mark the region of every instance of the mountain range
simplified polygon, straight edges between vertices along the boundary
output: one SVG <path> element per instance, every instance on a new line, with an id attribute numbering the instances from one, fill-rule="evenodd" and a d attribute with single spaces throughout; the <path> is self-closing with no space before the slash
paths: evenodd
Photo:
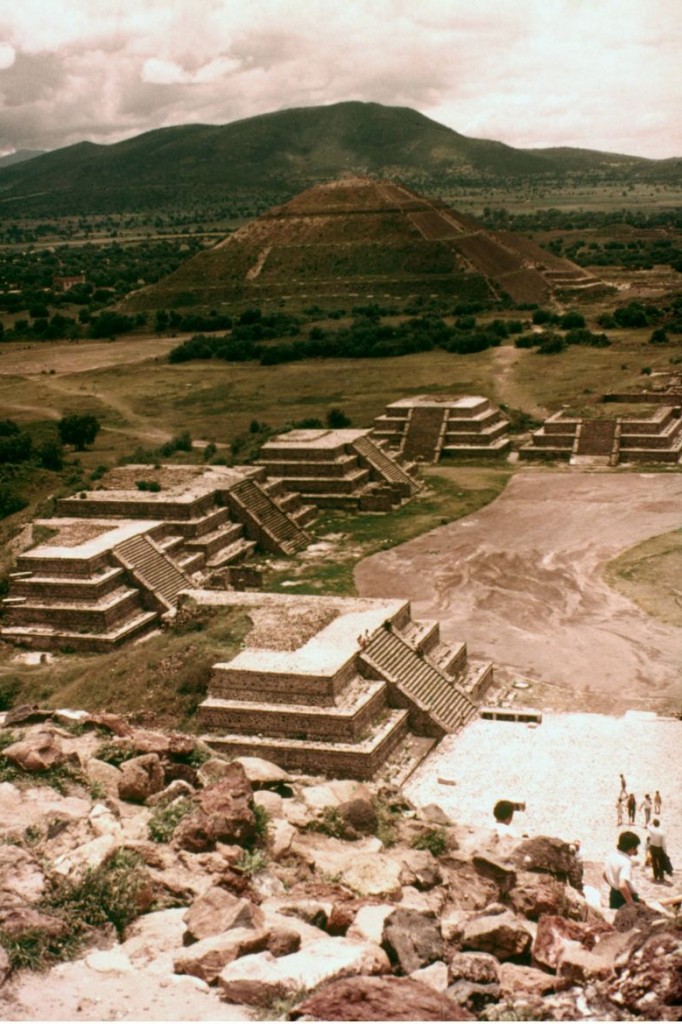
<path id="1" fill-rule="evenodd" d="M 0 164 L 0 209 L 7 200 L 31 210 L 38 206 L 58 212 L 81 211 L 91 208 L 118 210 L 140 208 L 193 195 L 228 195 L 238 191 L 274 190 L 286 198 L 311 185 L 350 173 L 396 179 L 423 190 L 461 182 L 499 184 L 519 179 L 560 179 L 571 173 L 598 175 L 605 180 L 679 181 L 682 177 L 682 159 L 657 160 L 571 148 L 517 149 L 498 142 L 467 137 L 411 109 L 360 102 L 345 102 L 332 105 L 284 110 L 217 126 L 196 124 L 157 129 L 109 146 L 83 142 L 23 161 Z"/>

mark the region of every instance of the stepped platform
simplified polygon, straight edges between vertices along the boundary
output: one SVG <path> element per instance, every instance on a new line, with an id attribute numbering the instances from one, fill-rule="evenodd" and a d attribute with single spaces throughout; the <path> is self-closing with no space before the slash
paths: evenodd
<path id="1" fill-rule="evenodd" d="M 469 664 L 464 643 L 450 648 L 441 641 L 437 622 L 417 623 L 411 619 L 409 603 L 398 600 L 323 598 L 268 594 L 235 594 L 192 590 L 185 599 L 209 605 L 239 604 L 248 606 L 261 646 L 248 646 L 229 662 L 214 665 L 207 696 L 198 709 L 199 722 L 211 732 L 204 737 L 214 749 L 233 754 L 258 754 L 286 767 L 332 774 L 345 773 L 350 777 L 367 778 L 376 773 L 398 745 L 412 735 L 435 741 L 465 725 L 478 714 L 478 703 L 492 679 L 492 666 Z M 301 635 L 294 639 L 280 623 L 293 615 Z M 431 742 L 410 746 L 427 752 Z M 271 632 L 261 628 L 266 618 Z"/>
<path id="2" fill-rule="evenodd" d="M 508 421 L 488 399 L 477 396 L 420 395 L 399 400 L 388 406 L 383 414 L 375 419 L 372 434 L 373 440 L 385 445 L 401 460 L 407 459 L 433 463 L 445 458 L 471 458 L 506 457 L 509 451 Z"/>
<path id="3" fill-rule="evenodd" d="M 600 417 L 592 419 L 562 411 L 549 418 L 539 430 L 533 432 L 531 440 L 519 449 L 520 459 L 568 459 L 574 465 L 613 466 L 624 462 L 679 463 L 682 459 L 682 406 L 653 406 L 648 409 L 643 406 L 641 414 L 634 414 L 626 406 L 619 416 L 618 403 L 610 403 L 600 410 Z"/>
<path id="4" fill-rule="evenodd" d="M 353 508 L 363 511 L 387 511 L 411 497 L 419 486 L 413 476 L 370 437 L 370 430 L 333 430 L 321 428 L 291 431 L 273 438 L 262 447 L 259 462 L 269 475 L 282 480 L 301 495 L 303 500 L 320 507 L 338 507 Z"/>

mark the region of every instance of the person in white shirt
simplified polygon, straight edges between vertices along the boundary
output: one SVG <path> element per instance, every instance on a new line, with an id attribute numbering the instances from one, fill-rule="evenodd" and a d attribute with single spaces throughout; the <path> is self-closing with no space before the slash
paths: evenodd
<path id="1" fill-rule="evenodd" d="M 618 840 L 617 849 L 611 852 L 606 859 L 604 867 L 604 878 L 610 888 L 609 905 L 610 909 L 617 909 L 625 905 L 641 901 L 633 884 L 631 859 L 636 856 L 640 842 L 639 836 L 629 830 L 621 833 Z"/>
<path id="2" fill-rule="evenodd" d="M 664 882 L 665 878 L 665 867 L 667 850 L 665 834 L 660 826 L 660 819 L 654 818 L 652 824 L 647 826 L 647 830 L 649 835 L 649 849 L 651 857 L 654 881 Z"/>

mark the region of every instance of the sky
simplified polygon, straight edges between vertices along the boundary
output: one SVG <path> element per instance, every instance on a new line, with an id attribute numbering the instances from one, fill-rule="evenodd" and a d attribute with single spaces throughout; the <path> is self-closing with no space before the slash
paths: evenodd
<path id="1" fill-rule="evenodd" d="M 498 140 L 517 147 L 571 146 L 657 158 L 682 156 L 682 6 L 679 0 L 79 0 L 77 0 L 0 0 L 0 155 L 23 149 L 55 149 L 84 140 L 108 144 L 157 128 L 190 123 L 222 124 L 277 110 L 355 100 L 410 107 L 466 136 Z"/>

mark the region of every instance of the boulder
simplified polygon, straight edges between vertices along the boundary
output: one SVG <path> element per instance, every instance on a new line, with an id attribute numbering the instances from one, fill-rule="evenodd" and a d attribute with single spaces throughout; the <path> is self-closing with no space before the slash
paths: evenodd
<path id="1" fill-rule="evenodd" d="M 448 884 L 448 893 L 449 899 L 453 906 L 465 910 L 481 910 L 499 897 L 499 888 L 496 882 L 484 877 L 477 872 L 472 864 L 466 859 L 451 855 L 440 860 L 441 869 L 445 880 Z"/>
<path id="2" fill-rule="evenodd" d="M 198 768 L 197 773 L 198 784 L 202 787 L 208 787 L 213 785 L 230 774 L 230 764 L 235 763 L 226 761 L 222 758 L 214 757 L 207 760 Z"/>
<path id="3" fill-rule="evenodd" d="M 434 914 L 439 918 L 447 899 L 447 890 L 442 886 L 438 886 L 426 891 L 422 891 L 412 886 L 403 886 L 399 899 L 400 905 L 427 914 Z"/>
<path id="4" fill-rule="evenodd" d="M 353 922 L 346 933 L 347 938 L 372 942 L 380 945 L 382 941 L 385 922 L 388 916 L 394 911 L 395 907 L 391 904 L 371 904 L 361 907 L 357 912 Z"/>
<path id="5" fill-rule="evenodd" d="M 171 733 L 168 737 L 168 752 L 171 757 L 176 758 L 186 758 L 193 754 L 197 746 L 197 738 L 191 735 L 178 733 Z"/>
<path id="6" fill-rule="evenodd" d="M 613 966 L 609 958 L 605 958 L 584 948 L 579 942 L 567 940 L 563 945 L 559 953 L 557 968 L 557 976 L 570 985 L 583 985 L 600 980 L 607 979 L 614 974 Z"/>
<path id="7" fill-rule="evenodd" d="M 501 895 L 508 893 L 514 886 L 516 882 L 516 873 L 512 865 L 487 851 L 479 851 L 472 856 L 472 862 L 477 874 L 494 882 L 497 886 Z"/>
<path id="8" fill-rule="evenodd" d="M 509 912 L 499 914 L 483 915 L 467 922 L 462 935 L 462 947 L 491 953 L 501 961 L 523 955 L 530 945 L 532 937 L 524 922 Z"/>
<path id="9" fill-rule="evenodd" d="M 268 947 L 269 931 L 265 928 L 250 928 L 236 927 L 220 934 L 214 934 L 195 943 L 182 952 L 175 955 L 173 961 L 173 970 L 179 974 L 186 974 L 200 978 L 210 985 L 215 983 L 220 973 L 226 965 L 242 956 L 262 951 Z"/>
<path id="10" fill-rule="evenodd" d="M 465 1010 L 478 1017 L 484 1007 L 491 1003 L 495 1003 L 499 1000 L 500 992 L 499 984 L 480 984 L 460 979 L 448 987 L 445 994 L 463 1010 Z"/>
<path id="11" fill-rule="evenodd" d="M 274 927 L 269 930 L 267 942 L 267 949 L 274 957 L 282 957 L 297 952 L 301 946 L 301 935 L 298 931 L 281 927 Z"/>
<path id="12" fill-rule="evenodd" d="M 130 741 L 134 750 L 141 755 L 154 753 L 158 755 L 164 755 L 168 753 L 170 744 L 168 736 L 166 734 L 149 730 L 139 729 L 135 728 L 130 737 Z"/>
<path id="13" fill-rule="evenodd" d="M 364 835 L 374 835 L 378 825 L 378 819 L 372 800 L 359 796 L 338 805 L 338 813 L 343 823 L 345 838 L 354 839 Z"/>
<path id="14" fill-rule="evenodd" d="M 343 871 L 343 880 L 346 885 L 365 896 L 389 897 L 395 896 L 400 892 L 401 886 L 400 877 L 402 864 L 397 860 L 384 854 L 360 854 L 354 857 L 350 856 L 348 865 Z"/>
<path id="15" fill-rule="evenodd" d="M 195 792 L 194 788 L 188 783 L 181 779 L 176 779 L 161 790 L 148 797 L 146 801 L 147 806 L 154 807 L 165 807 L 177 800 L 183 798 L 189 799 Z"/>
<path id="16" fill-rule="evenodd" d="M 105 833 L 55 858 L 53 862 L 53 870 L 58 874 L 64 876 L 79 875 L 87 870 L 96 869 L 109 860 L 121 845 L 120 836 Z"/>
<path id="17" fill-rule="evenodd" d="M 102 803 L 97 803 L 93 807 L 88 816 L 88 822 L 95 836 L 110 835 L 120 837 L 122 833 L 122 827 L 119 819 L 110 806 Z"/>
<path id="18" fill-rule="evenodd" d="M 606 990 L 610 999 L 628 1012 L 649 1020 L 679 1020 L 682 1003 L 682 943 L 679 932 L 671 931 L 656 931 L 644 938 L 643 943 L 632 952 L 624 968 Z"/>
<path id="19" fill-rule="evenodd" d="M 276 862 L 287 856 L 291 849 L 294 840 L 297 834 L 295 828 L 284 819 L 277 819 L 269 823 L 268 834 L 268 845 L 271 858 Z M 255 797 L 261 795 L 260 793 L 256 793 Z M 264 793 L 268 791 L 260 791 Z"/>
<path id="20" fill-rule="evenodd" d="M 38 862 L 28 851 L 21 847 L 2 844 L 0 848 L 0 898 L 4 899 L 6 894 L 11 894 L 29 903 L 38 901 L 44 892 L 45 886 L 45 878 Z"/>
<path id="21" fill-rule="evenodd" d="M 197 811 L 184 817 L 175 831 L 174 840 L 183 849 L 196 851 L 213 849 L 216 843 L 236 843 L 241 846 L 246 846 L 256 838 L 256 819 L 252 809 L 253 793 L 250 783 L 241 764 L 235 760 L 227 765 L 221 778 L 197 795 Z"/>
<path id="22" fill-rule="evenodd" d="M 438 861 L 429 850 L 409 849 L 401 854 L 403 865 L 400 877 L 402 884 L 413 886 L 420 891 L 429 891 L 442 882 L 442 874 Z"/>
<path id="23" fill-rule="evenodd" d="M 183 916 L 186 908 L 176 907 L 170 909 L 148 913 L 136 918 L 125 930 L 124 939 L 119 948 L 135 966 L 144 967 L 165 958 L 170 970 L 173 955 L 181 945 L 184 931 Z"/>
<path id="24" fill-rule="evenodd" d="M 450 908 L 440 916 L 441 932 L 445 941 L 449 944 L 459 944 L 467 921 L 473 916 L 472 912 L 454 908 Z"/>
<path id="25" fill-rule="evenodd" d="M 383 950 L 375 945 L 354 943 L 341 938 L 328 937 L 295 953 L 277 959 L 268 952 L 249 955 L 234 961 L 224 968 L 218 979 L 223 998 L 228 1001 L 257 1006 L 270 1003 L 273 999 L 290 997 L 302 989 L 311 990 L 326 982 L 360 974 L 382 974 L 390 972 L 390 964 Z"/>
<path id="26" fill-rule="evenodd" d="M 153 794 L 162 790 L 164 786 L 164 772 L 159 758 L 156 753 L 149 753 L 124 761 L 121 766 L 121 773 L 118 784 L 118 791 L 120 799 L 135 803 L 144 803 Z"/>
<path id="27" fill-rule="evenodd" d="M 118 737 L 132 736 L 133 731 L 132 727 L 120 715 L 104 712 L 93 713 L 88 716 L 88 723 L 107 731 Z"/>
<path id="28" fill-rule="evenodd" d="M 290 1018 L 295 1020 L 302 1017 L 308 1020 L 331 1021 L 448 1021 L 473 1020 L 473 1016 L 459 1007 L 444 995 L 417 980 L 388 977 L 370 977 L 362 976 L 329 983 L 307 998 L 290 1013 Z"/>
<path id="29" fill-rule="evenodd" d="M 506 899 L 513 911 L 525 917 L 536 921 L 543 915 L 547 914 L 564 916 L 568 906 L 568 902 L 565 892 L 566 886 L 551 875 L 522 871 L 518 873 L 513 887 L 507 894 Z"/>
<path id="30" fill-rule="evenodd" d="M 434 916 L 428 916 L 417 911 L 397 907 L 386 919 L 383 931 L 382 944 L 393 964 L 398 966 L 403 974 L 410 974 L 422 967 L 442 959 L 444 954 L 444 945 L 438 924 Z"/>
<path id="31" fill-rule="evenodd" d="M 526 840 L 515 847 L 510 856 L 512 863 L 521 870 L 548 873 L 562 881 L 568 881 L 575 888 L 581 891 L 583 878 L 583 863 L 576 851 L 575 846 L 555 837 L 537 836 Z"/>
<path id="32" fill-rule="evenodd" d="M 0 904 L 0 931 L 13 940 L 20 940 L 24 937 L 30 938 L 32 933 L 41 932 L 52 937 L 58 937 L 63 935 L 70 929 L 65 921 L 42 911 L 19 898 L 8 894 L 3 894 L 3 898 Z"/>
<path id="33" fill-rule="evenodd" d="M 448 987 L 449 980 L 447 964 L 442 961 L 437 961 L 413 972 L 410 976 L 413 980 L 418 981 L 438 992 L 445 992 Z"/>
<path id="34" fill-rule="evenodd" d="M 235 759 L 242 767 L 248 780 L 254 788 L 276 787 L 282 783 L 289 783 L 291 779 L 290 775 L 283 769 L 274 763 L 257 757 L 241 756 Z"/>
<path id="35" fill-rule="evenodd" d="M 499 964 L 499 980 L 501 996 L 505 999 L 511 1001 L 532 997 L 543 996 L 556 989 L 556 977 L 537 969 L 509 962 Z"/>
<path id="36" fill-rule="evenodd" d="M 499 980 L 499 973 L 500 965 L 497 959 L 489 953 L 477 952 L 457 953 L 451 958 L 449 966 L 449 976 L 451 981 L 463 980 L 482 985 L 497 984 Z"/>
<path id="37" fill-rule="evenodd" d="M 222 933 L 234 928 L 255 928 L 263 925 L 263 915 L 259 908 L 248 900 L 236 897 L 219 886 L 212 886 L 194 901 L 183 917 L 186 929 L 185 944 L 189 943 Z"/>
<path id="38" fill-rule="evenodd" d="M 23 771 L 30 773 L 41 773 L 64 764 L 69 759 L 64 751 L 60 740 L 53 730 L 46 729 L 28 736 L 24 739 L 5 747 L 2 755 Z"/>
<path id="39" fill-rule="evenodd" d="M 121 772 L 119 768 L 104 761 L 92 757 L 85 759 L 83 769 L 91 783 L 96 783 L 110 796 L 117 797 L 119 792 L 118 787 L 119 781 L 121 777 Z"/>
<path id="40" fill-rule="evenodd" d="M 254 804 L 262 808 L 268 815 L 272 819 L 280 819 L 283 815 L 283 798 L 277 793 L 267 789 L 254 791 Z"/>
<path id="41" fill-rule="evenodd" d="M 544 915 L 539 920 L 532 948 L 532 958 L 534 963 L 551 970 L 556 970 L 562 953 L 568 941 L 579 942 L 586 950 L 591 950 L 600 936 L 612 933 L 614 929 L 605 922 L 584 923 L 553 915 Z"/>

